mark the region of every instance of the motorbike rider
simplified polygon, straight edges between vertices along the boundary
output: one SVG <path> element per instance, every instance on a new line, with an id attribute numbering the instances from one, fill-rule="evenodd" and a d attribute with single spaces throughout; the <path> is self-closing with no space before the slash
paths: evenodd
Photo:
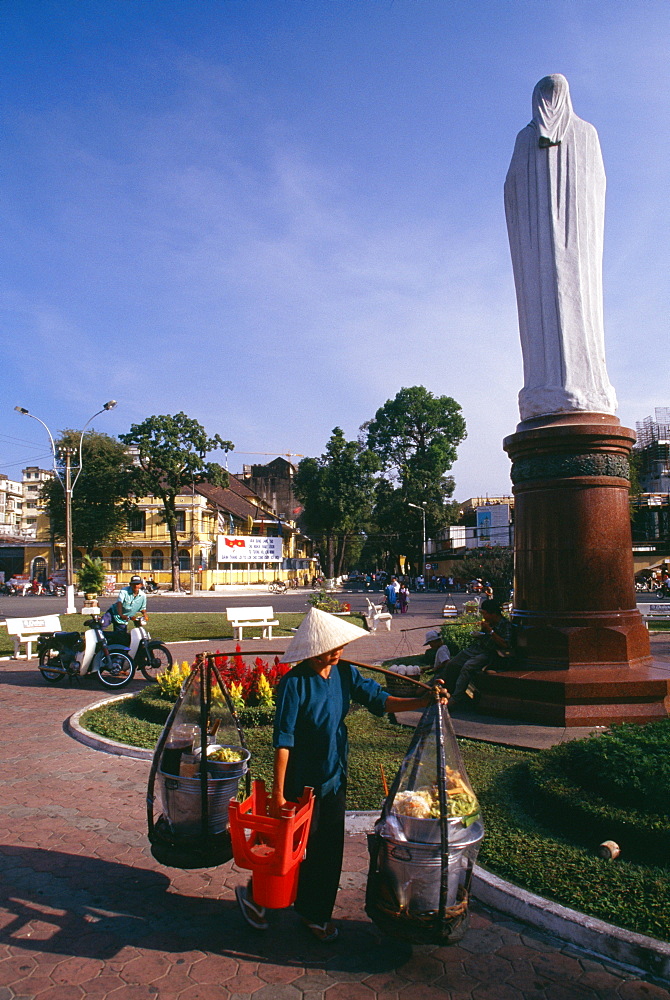
<path id="1" fill-rule="evenodd" d="M 143 581 L 139 575 L 132 575 L 128 585 L 119 591 L 117 601 L 110 610 L 114 632 L 127 633 L 127 624 L 129 620 L 139 615 L 146 616 L 146 594 L 142 588 Z"/>

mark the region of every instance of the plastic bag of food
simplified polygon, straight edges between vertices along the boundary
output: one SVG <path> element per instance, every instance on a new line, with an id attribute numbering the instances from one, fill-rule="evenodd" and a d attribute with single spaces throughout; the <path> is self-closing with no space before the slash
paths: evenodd
<path id="1" fill-rule="evenodd" d="M 467 775 L 446 706 L 436 703 L 426 709 L 415 731 L 406 755 L 390 789 L 374 832 L 368 839 L 370 866 L 366 896 L 366 912 L 386 933 L 417 943 L 447 943 L 460 939 L 467 926 L 468 896 L 473 867 L 484 833 L 479 803 Z"/>

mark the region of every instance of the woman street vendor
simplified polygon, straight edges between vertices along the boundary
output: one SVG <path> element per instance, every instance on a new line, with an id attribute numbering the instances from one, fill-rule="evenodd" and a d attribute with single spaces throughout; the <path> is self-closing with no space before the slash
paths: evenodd
<path id="1" fill-rule="evenodd" d="M 367 635 L 367 631 L 312 607 L 302 622 L 281 660 L 295 665 L 282 679 L 278 689 L 273 742 L 275 748 L 271 811 L 277 817 L 287 802 L 297 802 L 305 787 L 313 787 L 315 795 L 314 810 L 305 859 L 300 866 L 298 892 L 294 907 L 311 933 L 320 941 L 333 941 L 339 933 L 331 920 L 341 873 L 344 843 L 348 741 L 345 720 L 351 701 L 362 705 L 375 715 L 423 710 L 435 695 L 430 691 L 416 698 L 400 698 L 389 695 L 377 682 L 364 678 L 355 667 L 340 658 L 345 644 Z M 249 886 L 238 886 L 237 897 L 244 919 L 257 930 L 268 929 L 265 909 L 254 903 Z"/>

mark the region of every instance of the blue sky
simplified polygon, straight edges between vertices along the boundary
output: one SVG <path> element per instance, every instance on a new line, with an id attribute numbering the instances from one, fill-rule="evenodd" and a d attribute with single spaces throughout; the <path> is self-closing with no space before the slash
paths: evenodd
<path id="1" fill-rule="evenodd" d="M 619 398 L 619 418 L 629 426 L 670 401 L 668 346 L 670 238 L 669 4 L 664 0 L 570 2 L 563 0 L 94 0 L 6 0 L 0 7 L 2 101 L 0 319 L 2 332 L 0 470 L 13 477 L 25 463 L 47 463 L 44 431 L 12 408 L 20 403 L 57 429 L 81 425 L 110 397 L 120 405 L 95 421 L 96 428 L 116 435 L 150 414 L 184 411 L 237 445 L 229 467 L 266 459 L 251 452 L 320 454 L 336 424 L 350 436 L 402 387 L 419 384 L 461 403 L 469 431 L 454 471 L 457 498 L 509 492 L 509 463 L 500 441 L 516 427 L 522 374 L 513 283 L 501 193 L 516 134 L 529 121 L 532 86 L 546 73 L 563 72 L 569 79 L 575 111 L 599 130 L 608 180 L 604 276 L 608 369 Z"/>

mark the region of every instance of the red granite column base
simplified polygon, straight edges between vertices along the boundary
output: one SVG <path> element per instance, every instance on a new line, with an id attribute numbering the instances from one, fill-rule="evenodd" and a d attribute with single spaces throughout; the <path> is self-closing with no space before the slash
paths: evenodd
<path id="1" fill-rule="evenodd" d="M 478 687 L 481 696 L 477 706 L 478 712 L 546 725 L 563 727 L 604 726 L 625 722 L 643 723 L 665 718 L 670 712 L 670 669 L 665 665 L 654 665 L 620 667 L 603 665 L 572 667 L 561 671 L 545 670 L 513 671 L 482 675 Z"/>
<path id="2" fill-rule="evenodd" d="M 651 664 L 649 633 L 638 609 L 634 607 L 628 610 L 605 612 L 542 613 L 514 610 L 512 619 L 517 627 L 517 650 L 523 669 L 550 670 L 561 670 L 577 667 L 609 666 L 646 666 Z"/>

